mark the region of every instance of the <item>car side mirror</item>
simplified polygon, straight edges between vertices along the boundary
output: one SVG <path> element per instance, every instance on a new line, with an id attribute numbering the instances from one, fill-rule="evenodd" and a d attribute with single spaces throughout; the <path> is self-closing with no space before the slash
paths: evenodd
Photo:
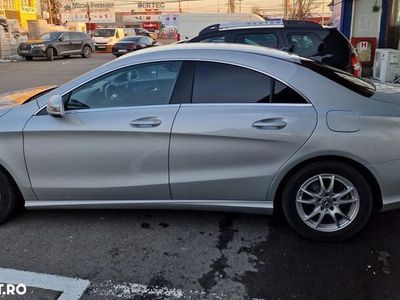
<path id="1" fill-rule="evenodd" d="M 318 47 L 318 54 L 323 55 L 327 54 L 326 53 L 327 48 L 325 43 L 323 41 Z"/>
<path id="2" fill-rule="evenodd" d="M 54 95 L 50 97 L 47 103 L 47 110 L 48 114 L 54 117 L 63 117 L 65 112 L 64 103 L 62 97 L 59 95 Z"/>
<path id="3" fill-rule="evenodd" d="M 63 38 L 62 36 L 57 39 L 62 42 L 63 40 L 64 42 L 64 36 Z"/>

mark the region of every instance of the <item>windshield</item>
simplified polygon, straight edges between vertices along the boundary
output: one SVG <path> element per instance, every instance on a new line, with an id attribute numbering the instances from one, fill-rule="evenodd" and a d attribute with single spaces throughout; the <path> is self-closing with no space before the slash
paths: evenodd
<path id="1" fill-rule="evenodd" d="M 39 39 L 44 40 L 54 40 L 58 38 L 61 33 L 62 32 L 49 32 L 47 33 L 46 33 L 40 36 Z"/>
<path id="2" fill-rule="evenodd" d="M 94 37 L 113 37 L 115 33 L 115 29 L 96 29 L 94 33 Z"/>
<path id="3" fill-rule="evenodd" d="M 354 76 L 351 74 L 346 72 L 324 64 L 305 58 L 301 58 L 301 65 L 302 65 L 327 78 L 359 94 L 369 98 L 373 96 L 376 90 L 375 85 L 367 81 Z"/>

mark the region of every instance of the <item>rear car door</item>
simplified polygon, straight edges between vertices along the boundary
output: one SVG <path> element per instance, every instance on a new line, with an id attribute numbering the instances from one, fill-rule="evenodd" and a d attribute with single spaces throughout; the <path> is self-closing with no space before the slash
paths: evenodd
<path id="1" fill-rule="evenodd" d="M 169 62 L 162 62 L 142 64 L 119 69 L 98 77 L 64 95 L 63 98 L 66 104 L 66 112 L 63 118 L 57 118 L 47 115 L 45 108 L 29 120 L 24 129 L 24 147 L 26 163 L 33 189 L 39 200 L 157 200 L 170 199 L 168 171 L 168 157 L 170 134 L 173 121 L 179 108 L 179 104 L 169 104 L 183 62 L 176 61 Z"/>
<path id="2" fill-rule="evenodd" d="M 84 40 L 80 32 L 72 32 L 70 33 L 71 37 L 71 51 L 73 51 L 77 53 L 80 53 L 82 49 L 83 45 L 83 40 Z"/>
<path id="3" fill-rule="evenodd" d="M 192 103 L 181 105 L 172 129 L 170 151 L 170 184 L 173 199 L 182 200 L 265 200 L 269 184 L 278 170 L 308 139 L 316 125 L 317 119 L 315 110 L 310 103 L 288 86 L 264 74 L 242 67 L 227 64 L 211 62 L 197 62 L 195 67 L 192 96 Z"/>

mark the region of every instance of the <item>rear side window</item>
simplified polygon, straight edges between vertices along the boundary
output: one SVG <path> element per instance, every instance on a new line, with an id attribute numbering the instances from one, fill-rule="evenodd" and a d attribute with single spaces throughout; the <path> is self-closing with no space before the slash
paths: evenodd
<path id="1" fill-rule="evenodd" d="M 292 89 L 268 76 L 258 72 L 241 67 L 218 63 L 206 62 L 198 62 L 195 72 L 192 101 L 194 103 L 295 103 L 308 103 L 305 99 Z"/>
<path id="2" fill-rule="evenodd" d="M 303 58 L 301 61 L 301 65 L 341 85 L 357 93 L 366 97 L 370 97 L 374 95 L 376 89 L 375 88 L 374 84 L 371 83 L 343 71 L 315 61 L 308 59 Z"/>
<path id="3" fill-rule="evenodd" d="M 215 36 L 203 39 L 197 42 L 204 43 L 225 43 L 225 35 L 217 35 L 219 36 Z"/>
<path id="4" fill-rule="evenodd" d="M 272 48 L 279 48 L 279 46 L 278 39 L 276 35 L 271 33 L 258 33 L 256 34 L 238 34 L 236 38 L 236 43 L 267 47 Z"/>
<path id="5" fill-rule="evenodd" d="M 320 46 L 323 42 L 317 34 L 309 32 L 303 32 L 301 33 L 288 33 L 288 37 L 289 45 L 293 47 L 293 51 L 301 56 L 308 57 L 314 56 L 318 55 L 318 50 Z"/>
<path id="6" fill-rule="evenodd" d="M 272 79 L 267 76 L 249 69 L 225 64 L 208 62 L 198 62 L 196 68 L 192 99 L 193 103 L 269 103 L 272 86 Z"/>

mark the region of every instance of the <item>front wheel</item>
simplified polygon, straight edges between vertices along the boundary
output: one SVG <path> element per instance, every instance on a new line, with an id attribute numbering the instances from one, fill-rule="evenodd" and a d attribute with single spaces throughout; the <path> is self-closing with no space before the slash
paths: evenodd
<path id="1" fill-rule="evenodd" d="M 54 59 L 54 49 L 52 48 L 48 48 L 46 51 L 46 57 L 48 61 L 53 61 Z"/>
<path id="2" fill-rule="evenodd" d="M 291 226 L 299 233 L 305 237 L 315 240 L 326 241 L 338 241 L 346 239 L 354 235 L 363 228 L 371 215 L 373 205 L 372 194 L 368 183 L 360 171 L 349 165 L 339 162 L 327 161 L 313 163 L 297 171 L 288 181 L 283 191 L 282 198 L 282 205 L 285 216 Z"/>
<path id="3" fill-rule="evenodd" d="M 82 55 L 84 58 L 90 58 L 92 54 L 92 51 L 90 47 L 88 46 L 84 46 L 83 50 Z"/>
<path id="4" fill-rule="evenodd" d="M 2 170 L 0 170 L 0 225 L 6 221 L 13 215 L 23 202 L 22 197 L 18 189 L 16 184 L 12 178 L 8 174 Z"/>

